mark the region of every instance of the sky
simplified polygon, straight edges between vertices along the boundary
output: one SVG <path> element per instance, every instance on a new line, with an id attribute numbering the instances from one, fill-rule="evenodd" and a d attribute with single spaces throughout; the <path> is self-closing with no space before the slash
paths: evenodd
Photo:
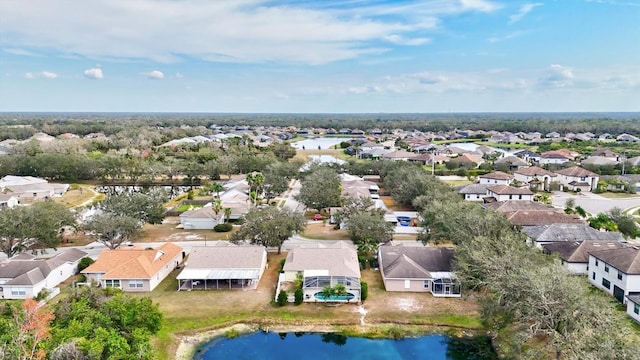
<path id="1" fill-rule="evenodd" d="M 640 111 L 640 0 L 557 0 L 533 1 L 503 0 L 342 0 L 0 0 L 0 112 L 17 111 L 304 113 L 580 112 Z"/>

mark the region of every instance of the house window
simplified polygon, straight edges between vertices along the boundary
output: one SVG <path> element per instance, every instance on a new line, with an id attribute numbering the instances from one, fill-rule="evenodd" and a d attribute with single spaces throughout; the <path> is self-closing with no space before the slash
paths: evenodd
<path id="1" fill-rule="evenodd" d="M 428 290 L 429 286 L 430 281 L 428 280 L 424 280 L 424 285 L 423 285 L 426 290 L 427 288 Z"/>
<path id="2" fill-rule="evenodd" d="M 595 261 L 595 266 L 598 266 L 599 264 L 599 262 L 597 258 Z"/>
<path id="3" fill-rule="evenodd" d="M 608 289 L 610 289 L 610 281 L 604 278 L 602 280 L 602 286 L 603 286 Z"/>
<path id="4" fill-rule="evenodd" d="M 121 288 L 119 279 L 115 280 L 112 280 L 108 279 L 110 280 L 105 280 L 105 287 Z"/>
<path id="5" fill-rule="evenodd" d="M 634 310 L 633 310 L 635 314 L 640 314 L 640 305 L 635 303 L 634 304 Z"/>
<path id="6" fill-rule="evenodd" d="M 26 296 L 26 289 L 24 288 L 11 288 L 11 295 L 16 296 Z"/>
<path id="7" fill-rule="evenodd" d="M 129 280 L 129 288 L 143 288 L 144 284 L 143 285 L 143 280 Z"/>
<path id="8" fill-rule="evenodd" d="M 609 271 L 609 266 L 606 264 L 605 263 L 604 270 L 604 271 L 608 273 Z"/>
<path id="9" fill-rule="evenodd" d="M 618 275 L 617 276 L 618 280 L 622 280 L 623 275 L 622 274 L 619 270 L 618 272 Z"/>
<path id="10" fill-rule="evenodd" d="M 596 278 L 596 274 L 594 271 L 592 274 L 592 279 L 595 280 Z"/>
<path id="11" fill-rule="evenodd" d="M 512 199 L 513 197 L 513 195 L 509 195 L 509 199 Z"/>

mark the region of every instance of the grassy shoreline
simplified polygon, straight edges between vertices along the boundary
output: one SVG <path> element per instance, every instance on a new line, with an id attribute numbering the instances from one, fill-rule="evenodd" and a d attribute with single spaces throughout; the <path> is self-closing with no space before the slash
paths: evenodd
<path id="1" fill-rule="evenodd" d="M 373 339 L 398 339 L 406 337 L 414 337 L 436 333 L 459 337 L 480 335 L 484 333 L 483 329 L 444 325 L 420 324 L 378 323 L 352 324 L 348 325 L 340 324 L 309 324 L 273 322 L 269 319 L 245 319 L 249 321 L 242 321 L 222 324 L 212 329 L 196 332 L 190 332 L 182 334 L 177 334 L 179 342 L 174 354 L 174 360 L 191 360 L 196 352 L 200 351 L 204 344 L 217 337 L 226 337 L 231 338 L 240 335 L 259 331 L 281 333 L 286 332 L 325 333 L 329 332 L 336 333 L 351 337 L 361 337 Z"/>

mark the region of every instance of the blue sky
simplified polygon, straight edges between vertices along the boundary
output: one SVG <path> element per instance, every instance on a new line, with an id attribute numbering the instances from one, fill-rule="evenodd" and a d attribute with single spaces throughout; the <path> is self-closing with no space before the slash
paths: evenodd
<path id="1" fill-rule="evenodd" d="M 369 1 L 259 0 L 0 0 L 0 111 L 112 111 L 191 112 L 495 112 L 640 111 L 640 0 L 558 0 L 554 1 L 478 0 Z"/>

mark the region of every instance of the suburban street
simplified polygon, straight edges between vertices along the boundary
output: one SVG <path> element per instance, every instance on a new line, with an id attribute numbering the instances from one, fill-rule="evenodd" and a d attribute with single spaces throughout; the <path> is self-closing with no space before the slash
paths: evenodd
<path id="1" fill-rule="evenodd" d="M 606 212 L 616 207 L 620 208 L 624 210 L 635 209 L 640 207 L 640 196 L 636 197 L 619 199 L 614 199 L 606 198 L 597 194 L 591 193 L 586 193 L 572 194 L 558 191 L 553 193 L 552 200 L 553 205 L 564 209 L 567 199 L 574 198 L 576 206 L 580 206 L 587 212 L 595 215 L 602 212 Z"/>

